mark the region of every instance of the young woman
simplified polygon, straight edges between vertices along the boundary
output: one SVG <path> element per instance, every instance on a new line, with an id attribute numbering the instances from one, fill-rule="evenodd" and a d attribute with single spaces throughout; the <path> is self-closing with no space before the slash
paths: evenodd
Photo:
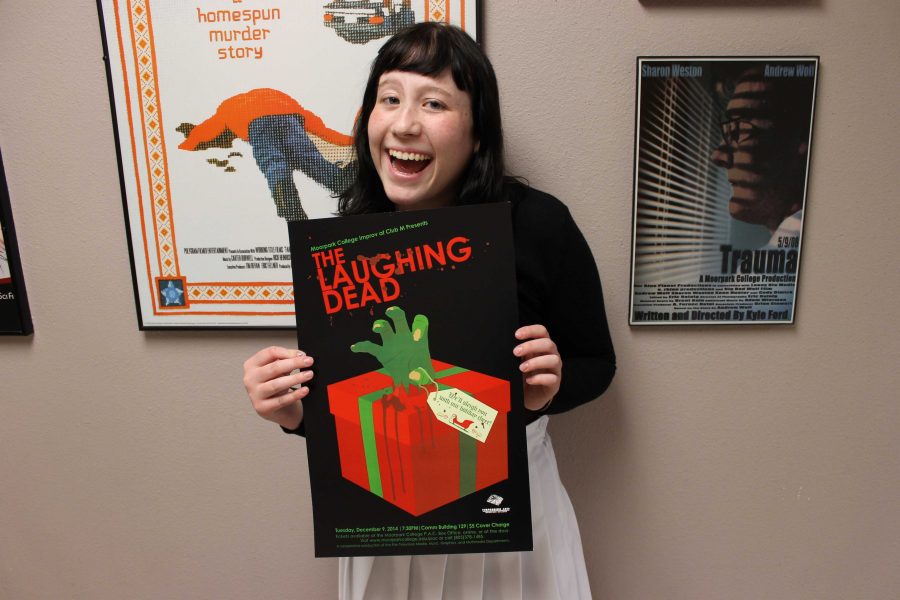
<path id="1" fill-rule="evenodd" d="M 355 133 L 355 149 L 360 162 L 358 178 L 339 199 L 340 215 L 431 208 L 508 200 L 512 205 L 520 322 L 511 351 L 520 358 L 524 384 L 534 541 L 534 552 L 511 553 L 350 558 L 340 560 L 340 599 L 457 599 L 488 598 L 495 599 L 574 600 L 591 598 L 579 533 L 572 506 L 559 479 L 554 453 L 546 429 L 549 413 L 564 412 L 599 396 L 608 386 L 615 371 L 615 357 L 606 320 L 600 281 L 592 253 L 564 204 L 505 175 L 498 86 L 490 62 L 471 38 L 457 28 L 432 23 L 415 25 L 395 35 L 382 48 L 372 67 Z M 244 365 L 244 383 L 256 413 L 293 433 L 303 434 L 302 399 L 313 376 L 313 358 L 295 349 L 271 347 L 254 354 Z"/>

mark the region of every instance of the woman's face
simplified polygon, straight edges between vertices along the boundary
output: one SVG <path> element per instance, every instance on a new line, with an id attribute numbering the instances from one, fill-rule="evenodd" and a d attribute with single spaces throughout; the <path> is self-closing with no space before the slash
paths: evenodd
<path id="1" fill-rule="evenodd" d="M 368 122 L 369 150 L 387 196 L 400 210 L 435 208 L 455 204 L 461 178 L 478 146 L 474 136 L 471 100 L 470 95 L 457 88 L 449 69 L 434 77 L 403 71 L 388 71 L 380 77 L 376 101 Z"/>

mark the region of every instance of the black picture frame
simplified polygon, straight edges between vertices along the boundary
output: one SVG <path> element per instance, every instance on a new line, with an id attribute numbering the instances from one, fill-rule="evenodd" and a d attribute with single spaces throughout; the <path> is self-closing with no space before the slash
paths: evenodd
<path id="1" fill-rule="evenodd" d="M 2 152 L 0 152 L 0 335 L 25 336 L 33 334 L 33 325 L 25 287 L 16 233 L 13 220 L 10 199 L 2 157 Z"/>

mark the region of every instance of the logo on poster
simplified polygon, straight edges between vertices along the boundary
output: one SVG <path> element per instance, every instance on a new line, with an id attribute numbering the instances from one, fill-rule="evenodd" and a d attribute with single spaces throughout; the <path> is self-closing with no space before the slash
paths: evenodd
<path id="1" fill-rule="evenodd" d="M 492 494 L 487 498 L 487 502 L 494 505 L 494 508 L 482 508 L 483 513 L 489 514 L 498 513 L 505 513 L 509 512 L 510 508 L 508 507 L 500 507 L 500 504 L 504 501 L 503 497 L 496 494 Z"/>

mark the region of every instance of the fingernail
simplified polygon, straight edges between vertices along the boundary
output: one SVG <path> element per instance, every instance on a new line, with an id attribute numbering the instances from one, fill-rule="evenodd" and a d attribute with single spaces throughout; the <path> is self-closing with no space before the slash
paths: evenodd
<path id="1" fill-rule="evenodd" d="M 520 346 L 518 346 L 514 348 L 514 355 L 518 356 L 522 354 L 522 347 Z"/>
<path id="2" fill-rule="evenodd" d="M 305 366 L 309 366 L 313 364 L 313 358 L 308 356 L 307 356 L 302 359 L 301 363 Z"/>
<path id="3" fill-rule="evenodd" d="M 300 357 L 305 356 L 305 352 L 301 351 L 303 350 L 298 350 L 298 352 L 297 356 Z"/>
<path id="4" fill-rule="evenodd" d="M 524 362 L 520 364 L 520 370 L 524 372 L 525 371 L 526 371 L 528 364 L 528 362 Z"/>

